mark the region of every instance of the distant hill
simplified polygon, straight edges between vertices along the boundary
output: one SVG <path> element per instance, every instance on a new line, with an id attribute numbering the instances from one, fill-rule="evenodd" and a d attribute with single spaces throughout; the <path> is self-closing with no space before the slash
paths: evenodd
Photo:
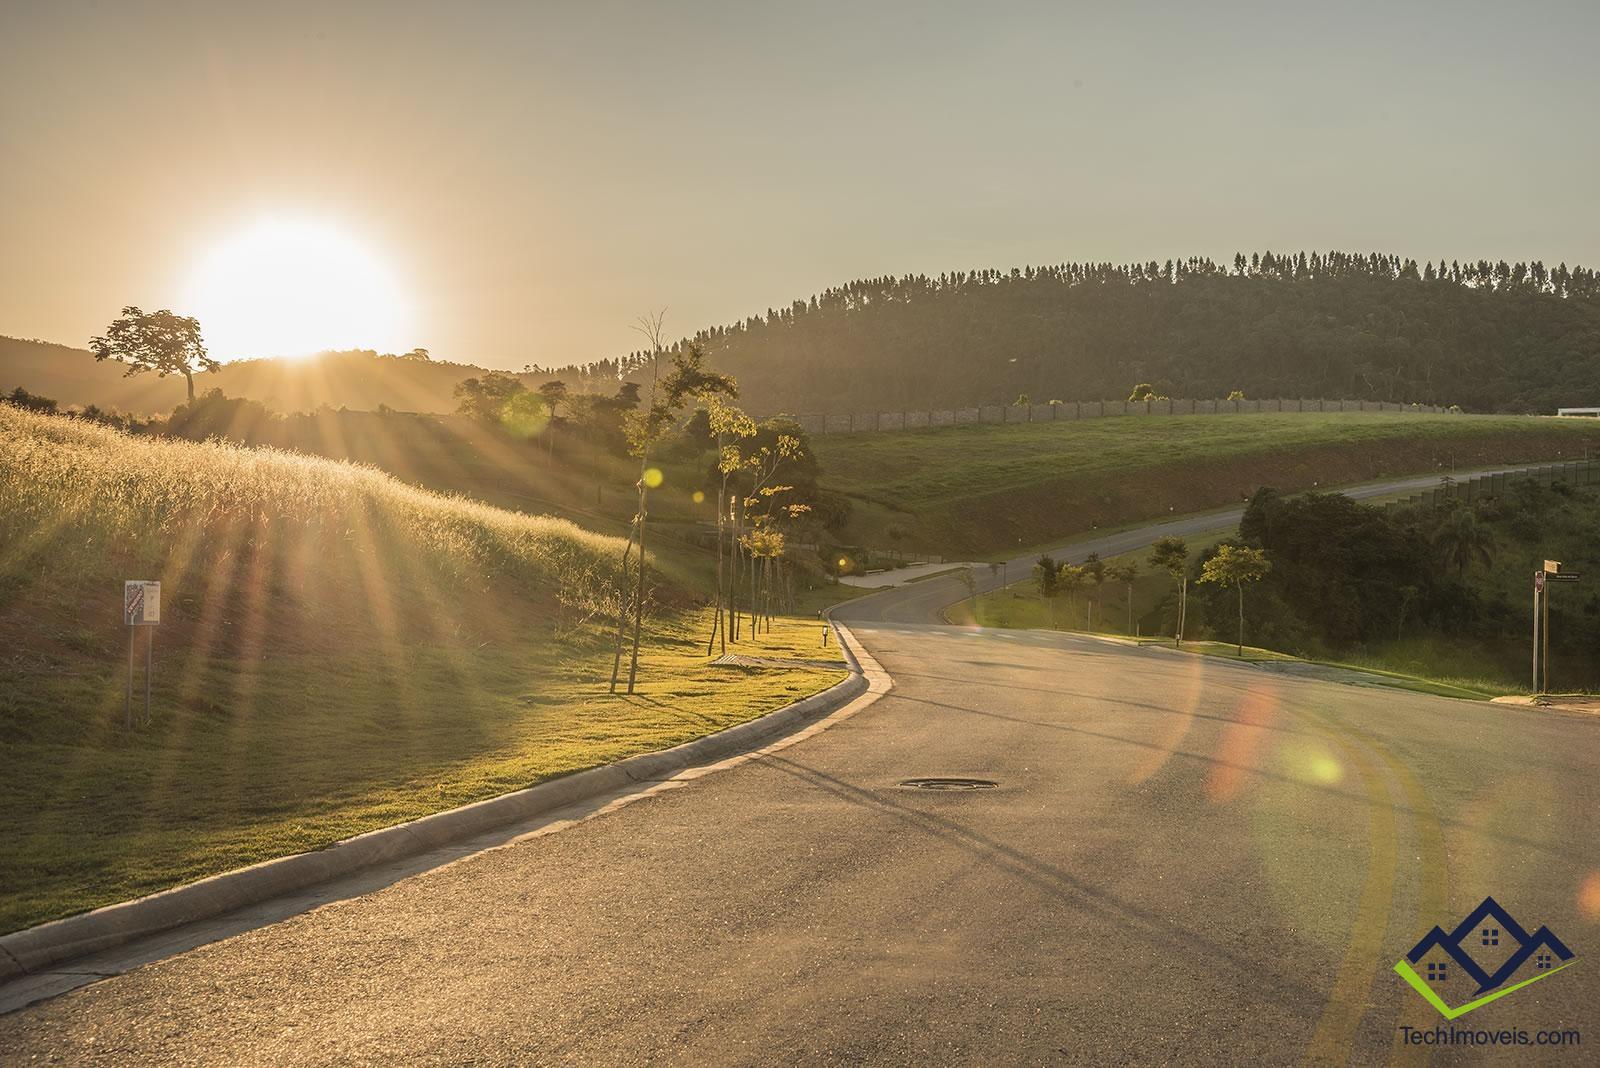
<path id="1" fill-rule="evenodd" d="M 372 411 L 383 405 L 399 410 L 441 414 L 455 410 L 454 386 L 465 378 L 485 374 L 484 369 L 471 365 L 387 356 L 368 351 L 325 353 L 305 360 L 260 359 L 227 363 L 217 372 L 196 377 L 196 390 L 222 389 L 226 395 L 257 400 L 280 412 L 312 411 L 322 405 Z M 123 364 L 97 362 L 88 351 L 45 342 L 0 337 L 0 392 L 20 386 L 69 406 L 95 405 L 141 415 L 165 413 L 185 400 L 185 387 L 181 377 L 158 378 L 150 372 L 125 378 Z M 531 385 L 547 379 L 548 375 L 527 376 Z"/>
<path id="2" fill-rule="evenodd" d="M 1593 270 L 1518 263 L 1423 263 L 1373 253 L 1237 255 L 1229 267 L 1202 258 L 1131 265 L 1077 264 L 859 280 L 740 323 L 696 334 L 715 365 L 737 376 L 749 409 L 796 413 L 1008 403 L 1027 393 L 1032 401 L 1116 399 L 1143 381 L 1174 397 L 1223 397 L 1236 388 L 1251 397 L 1327 397 L 1461 405 L 1475 411 L 1549 411 L 1564 404 L 1600 405 L 1600 281 Z"/>
<path id="3" fill-rule="evenodd" d="M 1566 405 L 1600 405 L 1600 278 L 1589 268 L 1501 262 L 1425 263 L 1377 253 L 1269 253 L 1236 256 L 1228 267 L 1203 258 L 1129 265 L 1078 264 L 866 279 L 694 336 L 717 367 L 738 377 L 745 406 L 757 414 L 951 407 L 1016 401 L 1119 399 L 1140 381 L 1174 397 L 1312 397 L 1454 404 L 1479 412 L 1547 412 Z M 476 366 L 351 352 L 298 360 L 240 360 L 196 382 L 288 412 L 333 407 L 449 412 L 455 383 L 484 371 Z M 123 380 L 120 367 L 96 364 L 85 350 L 0 337 L 0 391 L 20 385 L 69 405 L 96 404 L 142 414 L 167 411 L 182 399 L 182 383 L 143 375 Z M 576 389 L 613 392 L 619 377 L 642 377 L 643 354 L 520 376 L 532 386 L 558 375 Z"/>

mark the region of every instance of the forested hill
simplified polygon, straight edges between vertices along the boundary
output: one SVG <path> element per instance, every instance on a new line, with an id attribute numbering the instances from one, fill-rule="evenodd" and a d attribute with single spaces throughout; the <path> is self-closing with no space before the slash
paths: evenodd
<path id="1" fill-rule="evenodd" d="M 1011 402 L 1024 393 L 1034 401 L 1122 398 L 1136 382 L 1152 382 L 1161 394 L 1219 398 L 1238 388 L 1250 397 L 1321 397 L 1454 404 L 1481 411 L 1549 411 L 1560 405 L 1600 405 L 1600 281 L 1592 270 L 1518 263 L 1422 263 L 1378 254 L 1270 253 L 1237 256 L 1228 266 L 1200 258 L 1134 265 L 1080 264 L 856 281 L 733 326 L 697 334 L 716 366 L 736 374 L 750 410 L 796 413 Z"/>

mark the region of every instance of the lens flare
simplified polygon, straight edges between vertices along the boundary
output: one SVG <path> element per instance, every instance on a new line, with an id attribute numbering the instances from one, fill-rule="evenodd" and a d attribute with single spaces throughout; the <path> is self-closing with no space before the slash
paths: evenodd
<path id="1" fill-rule="evenodd" d="M 692 499 L 695 504 L 702 504 L 706 498 L 705 492 L 697 490 L 692 495 Z"/>
<path id="2" fill-rule="evenodd" d="M 1317 742 L 1302 742 L 1283 747 L 1280 757 L 1284 771 L 1295 779 L 1316 785 L 1336 785 L 1345 778 L 1345 766 L 1329 749 Z"/>
<path id="3" fill-rule="evenodd" d="M 1578 894 L 1578 906 L 1584 917 L 1592 922 L 1600 922 L 1600 871 L 1592 871 L 1585 877 Z"/>
<path id="4" fill-rule="evenodd" d="M 1263 687 L 1249 691 L 1241 702 L 1237 718 L 1227 726 L 1217 748 L 1215 761 L 1206 783 L 1206 795 L 1214 804 L 1225 804 L 1237 798 L 1244 786 L 1246 777 L 1258 764 L 1258 751 L 1267 737 L 1268 729 L 1276 715 L 1279 702 L 1275 691 Z"/>
<path id="5" fill-rule="evenodd" d="M 535 437 L 543 431 L 549 422 L 549 408 L 538 394 L 523 392 L 515 395 L 502 406 L 500 417 L 502 425 L 511 433 L 528 438 Z"/>
<path id="6" fill-rule="evenodd" d="M 661 470 L 657 468 L 649 468 L 644 471 L 643 475 L 643 479 L 645 486 L 652 489 L 661 486 L 664 480 L 664 476 Z"/>

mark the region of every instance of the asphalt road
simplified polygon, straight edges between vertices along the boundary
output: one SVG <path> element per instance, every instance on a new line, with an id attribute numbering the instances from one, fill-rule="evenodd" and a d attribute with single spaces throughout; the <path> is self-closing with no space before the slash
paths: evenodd
<path id="1" fill-rule="evenodd" d="M 1465 1017 L 1456 1026 L 1583 1030 L 1587 1045 L 1600 1044 L 1600 973 L 1583 958 L 1600 940 L 1600 850 L 1591 828 L 1600 795 L 1600 719 L 1278 676 L 1244 665 L 1063 635 L 959 629 L 926 623 L 939 579 L 850 604 L 840 615 L 895 682 L 890 693 L 801 742 L 635 800 L 556 833 L 513 844 L 105 980 L 0 1018 L 0 1058 L 203 1063 L 1220 1063 L 1381 1062 L 1397 1052 L 1397 1027 L 1444 1023 L 1390 969 L 1436 922 L 1448 927 L 1491 894 L 1529 928 L 1546 923 L 1578 953 L 1578 966 Z M 916 776 L 974 776 L 999 783 L 988 791 L 932 792 L 897 785 Z M 1517 1050 L 1517 1062 L 1585 1063 L 1584 1052 Z M 1442 1063 L 1504 1060 L 1502 1051 L 1458 1048 L 1434 1058 Z"/>

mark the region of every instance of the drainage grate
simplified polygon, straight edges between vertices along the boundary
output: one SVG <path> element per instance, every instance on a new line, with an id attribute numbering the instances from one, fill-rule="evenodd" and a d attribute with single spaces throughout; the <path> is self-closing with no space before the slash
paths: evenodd
<path id="1" fill-rule="evenodd" d="M 994 781 L 982 779 L 955 777 L 926 777 L 903 780 L 897 785 L 907 788 L 942 791 L 970 791 L 996 788 L 999 784 Z"/>

